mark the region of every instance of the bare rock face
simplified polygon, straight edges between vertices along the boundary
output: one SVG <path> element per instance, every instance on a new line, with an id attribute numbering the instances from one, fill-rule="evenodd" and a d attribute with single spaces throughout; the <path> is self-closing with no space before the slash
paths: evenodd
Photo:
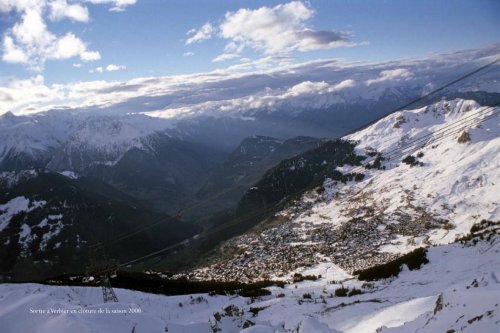
<path id="1" fill-rule="evenodd" d="M 463 131 L 457 141 L 459 142 L 457 143 L 466 143 L 471 141 L 470 135 L 467 131 Z"/>

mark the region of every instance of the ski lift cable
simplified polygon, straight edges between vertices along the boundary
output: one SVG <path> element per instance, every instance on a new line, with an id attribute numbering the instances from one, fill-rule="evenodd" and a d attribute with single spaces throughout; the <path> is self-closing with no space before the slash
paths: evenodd
<path id="1" fill-rule="evenodd" d="M 480 67 L 457 78 L 419 97 L 414 99 L 407 103 L 379 117 L 372 121 L 345 134 L 344 136 L 349 135 L 362 130 L 368 127 L 391 114 L 400 111 L 404 110 L 410 106 L 424 100 L 429 97 L 443 90 L 480 72 L 500 62 L 500 58 L 496 58 L 496 59 Z"/>

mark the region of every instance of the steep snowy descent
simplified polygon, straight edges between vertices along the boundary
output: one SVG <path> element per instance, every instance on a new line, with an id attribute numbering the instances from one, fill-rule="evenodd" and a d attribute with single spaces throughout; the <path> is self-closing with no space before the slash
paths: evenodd
<path id="1" fill-rule="evenodd" d="M 443 222 L 445 227 L 430 232 L 428 241 L 432 243 L 447 243 L 454 240 L 458 235 L 467 233 L 472 225 L 484 219 L 496 221 L 500 219 L 500 209 L 497 204 L 500 182 L 500 174 L 497 172 L 500 166 L 500 133 L 498 108 L 482 107 L 473 101 L 456 100 L 441 102 L 416 110 L 398 112 L 387 117 L 366 129 L 345 138 L 358 141 L 357 147 L 362 155 L 374 150 L 381 153 L 385 160 L 381 162 L 385 170 L 370 169 L 363 172 L 367 175 L 361 183 L 344 186 L 340 184 L 326 185 L 327 196 L 332 196 L 339 191 L 342 195 L 336 195 L 337 199 L 314 208 L 314 212 L 324 211 L 335 223 L 341 223 L 348 218 L 347 210 L 339 211 L 348 207 L 349 211 L 371 207 L 379 209 L 388 223 L 397 223 L 406 217 L 397 217 L 397 213 L 405 207 L 420 208 L 435 219 Z M 401 161 L 411 154 L 419 164 L 409 165 Z M 347 202 L 354 190 L 358 191 L 351 201 Z M 459 138 L 465 133 L 469 139 L 464 141 Z M 363 196 L 364 200 L 355 200 Z M 307 219 L 314 219 L 314 214 Z"/>
<path id="2" fill-rule="evenodd" d="M 188 273 L 190 278 L 256 281 L 264 276 L 286 280 L 297 267 L 330 261 L 351 272 L 387 261 L 418 247 L 449 243 L 468 233 L 472 225 L 483 220 L 499 221 L 500 217 L 498 205 L 500 153 L 500 136 L 498 108 L 483 107 L 472 101 L 454 100 L 436 103 L 424 108 L 394 113 L 363 130 L 344 138 L 356 142 L 357 153 L 368 157 L 360 167 L 345 166 L 337 169 L 344 173 L 364 173 L 364 180 L 344 182 L 326 179 L 321 188 L 305 193 L 301 199 L 279 213 L 272 222 L 244 235 L 229 240 L 219 248 L 219 253 L 236 253 L 210 266 Z"/>

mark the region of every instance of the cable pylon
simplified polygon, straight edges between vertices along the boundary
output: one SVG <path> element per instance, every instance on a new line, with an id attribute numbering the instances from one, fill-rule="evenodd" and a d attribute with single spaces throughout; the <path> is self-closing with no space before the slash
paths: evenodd
<path id="1" fill-rule="evenodd" d="M 118 302 L 118 299 L 111 285 L 109 278 L 109 273 L 104 273 L 106 274 L 101 275 L 101 284 L 103 296 L 104 303 L 113 302 Z"/>
<path id="2" fill-rule="evenodd" d="M 103 246 L 99 246 L 91 249 L 90 254 L 90 264 L 87 268 L 87 275 L 90 279 L 90 276 L 98 276 L 100 280 L 104 303 L 113 302 L 118 302 L 118 299 L 112 287 L 110 280 L 110 275 L 115 273 L 119 266 L 117 262 L 110 259 L 107 255 L 105 250 Z"/>

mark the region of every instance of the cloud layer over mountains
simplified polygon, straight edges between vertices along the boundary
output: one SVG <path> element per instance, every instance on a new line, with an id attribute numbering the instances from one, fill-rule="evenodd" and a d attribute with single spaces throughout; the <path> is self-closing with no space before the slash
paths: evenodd
<path id="1" fill-rule="evenodd" d="M 388 88 L 400 88 L 405 86 L 420 87 L 424 93 L 490 61 L 500 54 L 500 45 L 496 44 L 484 48 L 430 56 L 423 59 L 409 59 L 374 63 L 360 62 L 348 62 L 334 59 L 318 60 L 294 65 L 284 57 L 265 57 L 244 67 L 229 67 L 209 72 L 174 76 L 137 78 L 124 82 L 94 81 L 65 84 L 45 85 L 43 76 L 38 75 L 26 80 L 12 80 L 4 87 L 0 87 L 0 114 L 12 110 L 16 115 L 58 109 L 80 112 L 142 113 L 167 118 L 207 114 L 218 115 L 264 108 L 269 110 L 290 109 L 302 107 L 320 108 L 357 99 L 371 99 L 379 97 Z M 493 79 L 498 76 L 499 66 L 495 66 L 489 71 L 461 83 L 463 90 L 500 91 L 498 81 Z"/>

